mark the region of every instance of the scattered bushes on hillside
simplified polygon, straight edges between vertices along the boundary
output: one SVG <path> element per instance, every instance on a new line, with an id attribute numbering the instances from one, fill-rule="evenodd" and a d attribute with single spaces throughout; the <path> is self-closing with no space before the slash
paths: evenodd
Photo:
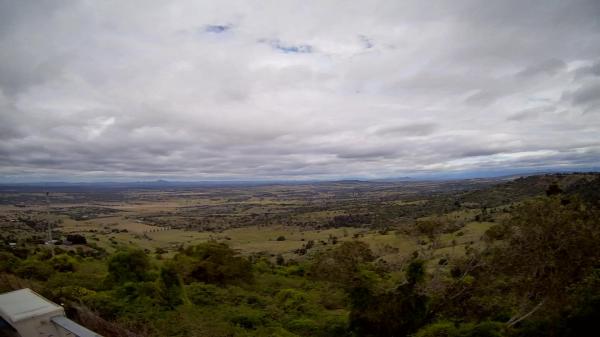
<path id="1" fill-rule="evenodd" d="M 567 191 L 524 202 L 511 209 L 506 220 L 487 229 L 483 241 L 469 245 L 460 256 L 435 254 L 436 250 L 420 251 L 392 267 L 375 257 L 368 244 L 348 237 L 326 246 L 308 240 L 303 248 L 307 254 L 297 261 L 262 255 L 244 257 L 224 243 L 208 242 L 179 249 L 174 257 L 164 256 L 160 261 L 141 249 L 120 250 L 106 257 L 61 251 L 54 257 L 42 247 L 25 251 L 9 250 L 0 252 L 0 283 L 2 290 L 17 284 L 27 284 L 74 312 L 94 313 L 103 324 L 96 325 L 104 335 L 134 336 L 126 330 L 138 331 L 142 336 L 332 336 L 497 337 L 501 336 L 520 337 L 546 336 L 589 337 L 594 335 L 600 316 L 600 210 L 593 201 L 581 199 Z M 424 235 L 442 234 L 445 223 L 417 222 L 416 227 Z"/>
<path id="2" fill-rule="evenodd" d="M 239 254 L 224 243 L 209 242 L 194 246 L 188 247 L 174 257 L 174 262 L 185 283 L 188 284 L 192 282 L 202 282 L 223 285 L 231 283 L 246 283 L 252 281 L 252 265 L 246 258 L 239 256 Z"/>

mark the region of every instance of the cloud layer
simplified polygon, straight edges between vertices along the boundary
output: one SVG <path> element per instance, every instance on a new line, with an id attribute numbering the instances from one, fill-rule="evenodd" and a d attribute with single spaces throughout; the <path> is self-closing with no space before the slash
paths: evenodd
<path id="1" fill-rule="evenodd" d="M 49 179 L 84 180 L 121 178 L 214 179 L 284 179 L 401 176 L 414 173 L 513 169 L 598 167 L 600 163 L 600 1 L 446 1 L 431 3 L 420 1 L 172 1 L 98 1 L 46 0 L 42 1 L 0 1 L 0 180 L 9 181 Z"/>

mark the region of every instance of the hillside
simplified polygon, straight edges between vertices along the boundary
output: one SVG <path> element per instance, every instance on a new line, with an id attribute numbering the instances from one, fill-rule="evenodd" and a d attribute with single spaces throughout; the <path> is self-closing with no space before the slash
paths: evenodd
<path id="1" fill-rule="evenodd" d="M 0 192 L 1 259 L 0 268 L 0 291 L 28 286 L 65 307 L 79 322 L 107 336 L 432 336 L 518 336 L 547 335 L 558 331 L 562 336 L 587 336 L 583 333 L 600 312 L 597 307 L 600 228 L 599 173 L 575 173 L 495 179 L 381 182 L 347 181 L 284 185 L 237 186 L 115 187 L 96 189 L 70 186 L 50 188 L 50 208 L 46 207 L 42 188 L 6 186 Z M 53 224 L 54 254 L 46 243 L 48 220 Z"/>

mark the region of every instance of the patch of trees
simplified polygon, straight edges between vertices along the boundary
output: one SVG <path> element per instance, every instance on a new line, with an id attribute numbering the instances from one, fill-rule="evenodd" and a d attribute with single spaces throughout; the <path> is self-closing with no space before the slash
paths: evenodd
<path id="1" fill-rule="evenodd" d="M 340 227 L 361 227 L 372 223 L 372 215 L 367 213 L 368 214 L 357 214 L 339 215 L 335 216 L 329 221 L 328 225 L 335 228 Z"/>
<path id="2" fill-rule="evenodd" d="M 247 259 L 243 257 L 223 243 L 209 242 L 201 245 L 191 246 L 186 248 L 174 257 L 173 262 L 185 283 L 200 282 L 211 283 L 221 285 L 230 283 L 251 282 L 253 278 L 252 273 L 252 265 Z"/>
<path id="3" fill-rule="evenodd" d="M 87 240 L 86 239 L 83 235 L 77 234 L 68 234 L 65 239 L 73 244 L 79 244 L 83 245 L 87 244 Z"/>

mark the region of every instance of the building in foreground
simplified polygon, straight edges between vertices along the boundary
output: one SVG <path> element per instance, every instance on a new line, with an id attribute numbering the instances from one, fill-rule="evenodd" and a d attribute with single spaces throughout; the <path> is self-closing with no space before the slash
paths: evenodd
<path id="1" fill-rule="evenodd" d="M 0 337 L 101 337 L 100 335 L 72 321 L 65 316 L 64 308 L 48 300 L 30 289 L 26 288 L 6 293 L 0 295 Z"/>

